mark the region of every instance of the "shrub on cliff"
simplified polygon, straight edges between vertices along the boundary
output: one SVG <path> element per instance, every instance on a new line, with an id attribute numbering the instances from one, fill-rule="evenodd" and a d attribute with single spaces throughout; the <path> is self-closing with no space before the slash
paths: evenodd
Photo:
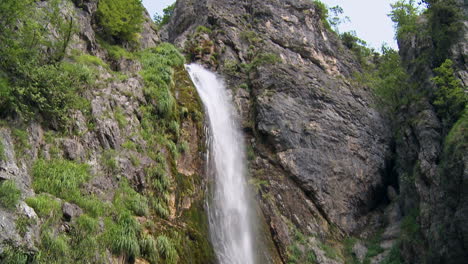
<path id="1" fill-rule="evenodd" d="M 436 76 L 431 80 L 436 84 L 437 88 L 435 92 L 435 98 L 433 103 L 436 107 L 438 115 L 446 126 L 449 126 L 458 120 L 466 106 L 467 98 L 466 87 L 462 87 L 461 81 L 454 76 L 454 71 L 452 67 L 453 63 L 451 60 L 447 59 L 440 67 L 434 69 Z"/>
<path id="2" fill-rule="evenodd" d="M 141 31 L 144 20 L 144 9 L 140 0 L 100 0 L 98 4 L 97 16 L 99 25 L 103 28 L 103 35 L 113 38 L 118 41 L 137 41 L 137 34 Z"/>

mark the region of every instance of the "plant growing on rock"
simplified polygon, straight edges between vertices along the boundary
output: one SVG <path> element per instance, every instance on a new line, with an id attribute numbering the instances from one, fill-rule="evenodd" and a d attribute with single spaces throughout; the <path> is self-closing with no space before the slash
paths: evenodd
<path id="1" fill-rule="evenodd" d="M 432 80 L 438 89 L 434 92 L 435 96 L 433 103 L 436 106 L 437 112 L 442 119 L 446 126 L 449 126 L 458 120 L 465 108 L 468 100 L 467 92 L 467 88 L 462 86 L 461 81 L 455 77 L 453 68 L 452 68 L 454 62 L 448 59 L 439 67 L 434 69 L 436 76 Z"/>
<path id="2" fill-rule="evenodd" d="M 0 205 L 8 209 L 14 209 L 20 198 L 21 194 L 20 190 L 17 187 L 14 181 L 10 180 L 5 180 L 7 181 L 2 181 L 0 184 Z"/>
<path id="3" fill-rule="evenodd" d="M 137 34 L 141 31 L 144 18 L 144 9 L 140 0 L 99 0 L 98 5 L 97 16 L 99 25 L 103 28 L 103 34 L 114 39 L 118 42 L 123 41 L 132 42 L 137 40 Z"/>

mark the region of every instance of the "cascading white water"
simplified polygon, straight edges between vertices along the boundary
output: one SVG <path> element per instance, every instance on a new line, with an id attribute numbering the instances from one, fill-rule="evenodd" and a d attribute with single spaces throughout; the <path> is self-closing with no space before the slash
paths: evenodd
<path id="1" fill-rule="evenodd" d="M 213 189 L 210 194 L 208 205 L 210 236 L 220 264 L 255 264 L 253 245 L 252 225 L 249 193 L 245 177 L 245 167 L 244 142 L 239 129 L 233 117 L 234 109 L 226 93 L 224 83 L 213 73 L 196 64 L 189 64 L 186 68 L 192 79 L 208 114 L 210 131 L 210 150 L 208 160 L 208 173 L 212 174 L 214 178 Z"/>

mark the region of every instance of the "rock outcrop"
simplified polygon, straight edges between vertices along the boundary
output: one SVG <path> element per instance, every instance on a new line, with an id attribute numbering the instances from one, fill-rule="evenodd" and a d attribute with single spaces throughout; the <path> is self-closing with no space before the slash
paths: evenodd
<path id="1" fill-rule="evenodd" d="M 341 44 L 335 33 L 327 29 L 320 16 L 320 10 L 310 1 L 293 0 L 287 1 L 198 1 L 182 0 L 177 2 L 173 17 L 162 36 L 188 50 L 206 50 L 205 54 L 214 55 L 217 60 L 207 60 L 204 54 L 198 55 L 193 58 L 216 70 L 226 79 L 239 110 L 239 117 L 250 140 L 253 154 L 250 161 L 250 168 L 266 220 L 283 261 L 287 261 L 291 254 L 289 247 L 296 242 L 295 231 L 309 236 L 320 236 L 319 240 L 309 240 L 306 244 L 316 256 L 323 255 L 319 263 L 338 263 L 344 260 L 338 256 L 335 260 L 321 253 L 326 244 L 334 245 L 344 235 L 359 234 L 365 229 L 379 226 L 379 206 L 387 202 L 385 174 L 390 144 L 390 129 L 384 117 L 376 110 L 371 91 L 352 81 L 353 73 L 361 71 L 360 65 L 349 50 Z M 204 49 L 208 44 L 214 48 Z"/>

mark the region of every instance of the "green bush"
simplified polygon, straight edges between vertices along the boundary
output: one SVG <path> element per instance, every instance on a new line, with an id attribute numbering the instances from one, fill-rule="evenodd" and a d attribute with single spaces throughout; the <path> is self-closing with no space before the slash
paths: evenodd
<path id="1" fill-rule="evenodd" d="M 450 55 L 452 45 L 462 36 L 461 32 L 463 32 L 463 24 L 466 20 L 466 16 L 463 12 L 464 9 L 463 4 L 459 4 L 457 0 L 446 0 L 442 1 L 438 0 L 427 0 L 423 2 L 428 3 L 428 8 L 425 13 L 428 18 L 429 26 L 428 24 L 429 31 L 433 44 L 433 53 L 431 54 L 433 58 L 432 65 L 436 66 L 442 64 Z"/>
<path id="2" fill-rule="evenodd" d="M 391 4 L 392 10 L 389 15 L 391 19 L 395 24 L 396 32 L 396 36 L 398 39 L 402 39 L 406 38 L 409 34 L 416 34 L 420 29 L 418 28 L 417 21 L 418 16 L 421 14 L 421 10 L 416 6 L 416 2 L 413 0 L 399 0 L 395 3 Z"/>
<path id="3" fill-rule="evenodd" d="M 97 16 L 99 25 L 103 28 L 103 34 L 115 39 L 118 41 L 137 41 L 137 35 L 142 29 L 142 24 L 144 21 L 144 9 L 140 0 L 99 0 L 98 5 Z"/>
<path id="4" fill-rule="evenodd" d="M 56 64 L 47 64 L 39 67 L 33 64 L 27 64 L 20 67 L 18 75 L 21 79 L 17 79 L 14 84 L 3 88 L 0 92 L 0 109 L 8 113 L 16 113 L 26 120 L 34 118 L 37 112 L 47 117 L 50 122 L 56 122 L 59 124 L 66 124 L 68 120 L 69 109 L 82 109 L 86 102 L 83 104 L 83 99 L 77 95 L 82 87 L 92 84 L 95 78 L 95 74 L 86 65 L 64 62 Z"/>
<path id="5" fill-rule="evenodd" d="M 326 29 L 331 30 L 330 23 L 329 25 L 328 18 L 328 7 L 322 2 L 318 0 L 314 0 L 313 2 L 315 5 L 315 9 L 322 22 Z"/>
<path id="6" fill-rule="evenodd" d="M 465 109 L 468 98 L 467 94 L 468 90 L 462 86 L 461 81 L 455 77 L 453 67 L 453 62 L 448 59 L 439 67 L 434 69 L 435 75 L 436 75 L 432 80 L 436 85 L 437 89 L 435 92 L 435 97 L 433 104 L 436 106 L 437 112 L 443 121 L 446 127 L 450 127 L 455 122 L 459 119 Z"/>
<path id="7" fill-rule="evenodd" d="M 14 209 L 19 200 L 21 196 L 21 192 L 17 187 L 14 181 L 10 180 L 5 180 L 7 181 L 2 181 L 0 184 L 0 205 L 8 209 Z"/>
<path id="8" fill-rule="evenodd" d="M 378 98 L 380 109 L 388 111 L 391 115 L 391 117 L 395 117 L 399 107 L 410 102 L 410 96 L 408 92 L 411 88 L 409 77 L 402 65 L 401 59 L 397 51 L 383 46 L 382 50 L 382 54 L 375 70 L 365 77 L 365 83 L 370 87 L 371 87 Z"/>

